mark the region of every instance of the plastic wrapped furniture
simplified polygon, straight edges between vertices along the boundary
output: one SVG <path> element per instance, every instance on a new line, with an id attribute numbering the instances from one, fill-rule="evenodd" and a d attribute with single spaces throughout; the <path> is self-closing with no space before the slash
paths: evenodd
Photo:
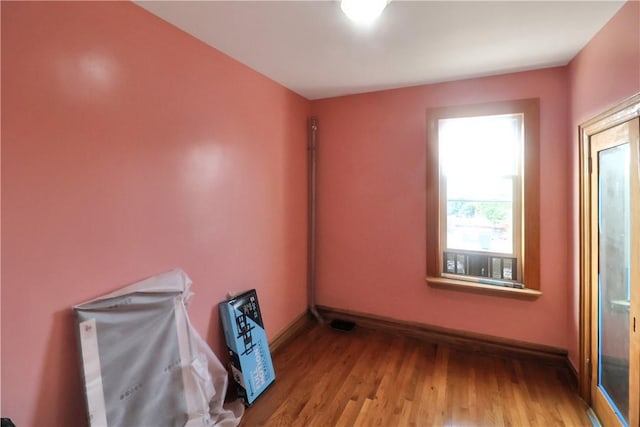
<path id="1" fill-rule="evenodd" d="M 240 401 L 223 406 L 228 383 L 227 372 L 206 343 L 190 324 L 186 309 L 191 281 L 182 270 L 175 270 L 138 282 L 114 292 L 74 307 L 77 323 L 89 423 L 91 427 L 162 427 L 182 427 L 237 426 L 245 408 Z"/>

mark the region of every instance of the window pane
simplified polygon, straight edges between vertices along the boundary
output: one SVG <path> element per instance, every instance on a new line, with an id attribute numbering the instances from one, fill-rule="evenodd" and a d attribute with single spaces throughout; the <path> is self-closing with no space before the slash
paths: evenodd
<path id="1" fill-rule="evenodd" d="M 462 175 L 469 177 L 473 175 L 488 175 L 501 176 L 518 175 L 518 151 L 522 128 L 522 115 L 517 115 L 506 115 L 443 119 L 439 120 L 439 139 L 442 170 L 445 176 Z"/>
<path id="2" fill-rule="evenodd" d="M 513 254 L 513 180 L 509 178 L 500 178 L 484 177 L 480 179 L 470 180 L 460 177 L 449 177 L 446 181 L 446 196 L 447 218 L 446 245 L 448 249 L 456 249 Z"/>

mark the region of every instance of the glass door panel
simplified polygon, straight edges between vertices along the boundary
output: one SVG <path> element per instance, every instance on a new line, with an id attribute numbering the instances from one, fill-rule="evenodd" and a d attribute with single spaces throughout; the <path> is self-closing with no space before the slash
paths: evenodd
<path id="1" fill-rule="evenodd" d="M 607 401 L 622 424 L 628 425 L 629 417 L 629 322 L 630 296 L 630 211 L 629 166 L 630 145 L 627 143 L 600 150 L 597 155 L 598 169 L 598 328 L 597 387 Z"/>

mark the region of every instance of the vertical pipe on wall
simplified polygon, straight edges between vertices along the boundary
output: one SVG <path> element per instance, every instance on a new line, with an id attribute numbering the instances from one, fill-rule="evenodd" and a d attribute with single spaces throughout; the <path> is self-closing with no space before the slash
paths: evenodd
<path id="1" fill-rule="evenodd" d="M 309 241 L 308 248 L 308 303 L 310 312 L 321 325 L 323 320 L 316 307 L 315 298 L 316 272 L 316 185 L 317 141 L 318 121 L 316 117 L 311 117 L 310 122 L 310 135 L 308 149 L 309 168 L 308 185 L 308 229 Z"/>

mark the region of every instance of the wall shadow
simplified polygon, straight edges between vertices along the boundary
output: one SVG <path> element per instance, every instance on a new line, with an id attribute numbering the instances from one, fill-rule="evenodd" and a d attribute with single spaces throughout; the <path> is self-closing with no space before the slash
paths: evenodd
<path id="1" fill-rule="evenodd" d="M 210 346 L 215 354 L 225 367 L 228 361 L 228 356 L 226 344 L 220 320 L 219 310 L 216 304 L 211 311 L 209 324 L 207 332 L 206 341 Z"/>
<path id="2" fill-rule="evenodd" d="M 83 427 L 87 425 L 85 407 L 85 398 L 82 384 L 79 351 L 75 330 L 75 320 L 71 309 L 66 309 L 53 313 L 48 342 L 46 347 L 45 356 L 36 405 L 36 410 L 30 421 L 30 425 L 37 426 L 66 426 Z"/>

